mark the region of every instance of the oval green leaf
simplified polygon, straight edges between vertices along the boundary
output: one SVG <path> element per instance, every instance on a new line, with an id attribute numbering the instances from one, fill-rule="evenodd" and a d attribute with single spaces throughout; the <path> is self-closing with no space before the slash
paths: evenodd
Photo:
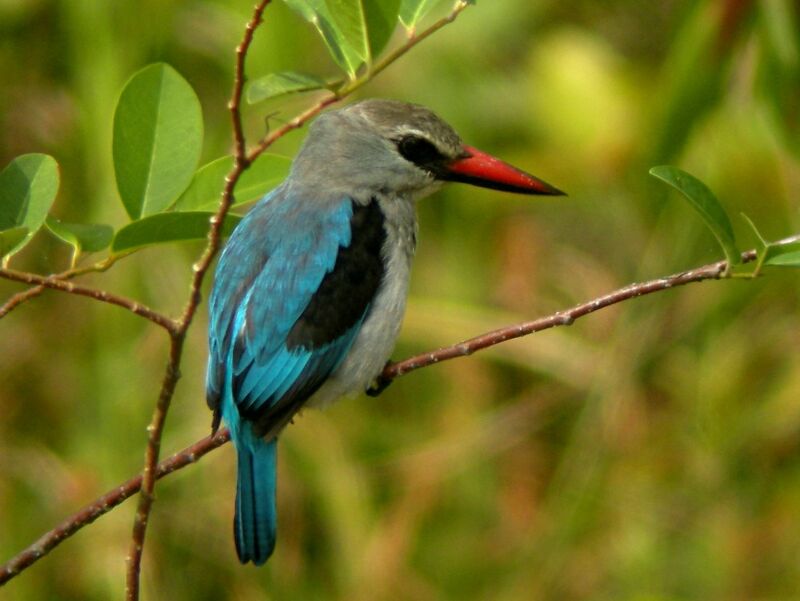
<path id="1" fill-rule="evenodd" d="M 0 173 L 0 230 L 8 230 L 19 227 L 26 228 L 26 235 L 15 243 L 14 247 L 6 250 L 3 254 L 11 254 L 22 248 L 42 226 L 56 196 L 60 182 L 57 162 L 51 156 L 43 154 L 26 154 L 15 158 Z"/>
<path id="2" fill-rule="evenodd" d="M 325 0 L 329 12 L 346 45 L 360 58 L 368 64 L 385 48 L 395 28 L 400 8 L 400 0 Z"/>
<path id="3" fill-rule="evenodd" d="M 437 4 L 442 0 L 402 0 L 399 15 L 400 20 L 405 27 L 410 30 L 414 29 L 419 21 Z"/>
<path id="4" fill-rule="evenodd" d="M 369 64 L 371 59 L 366 16 L 362 0 L 324 0 L 337 30 L 341 33 L 341 42 L 363 61 Z"/>
<path id="5" fill-rule="evenodd" d="M 163 213 L 146 217 L 128 224 L 117 232 L 112 243 L 112 252 L 116 254 L 147 246 L 180 241 L 201 240 L 206 238 L 209 227 L 209 220 L 216 213 L 205 212 L 185 212 Z M 227 237 L 241 218 L 237 215 L 228 215 L 223 225 L 222 234 Z"/>
<path id="6" fill-rule="evenodd" d="M 100 224 L 80 224 L 63 222 L 51 217 L 47 217 L 45 224 L 48 230 L 55 236 L 75 248 L 77 252 L 98 252 L 108 247 L 111 243 L 115 231 L 110 225 Z"/>
<path id="7" fill-rule="evenodd" d="M 298 72 L 289 71 L 269 74 L 253 81 L 248 85 L 246 96 L 250 105 L 271 98 L 291 93 L 303 92 L 326 88 L 327 84 L 322 78 Z"/>
<path id="8" fill-rule="evenodd" d="M 196 211 L 215 210 L 219 205 L 226 175 L 230 172 L 233 165 L 233 157 L 227 156 L 208 163 L 198 170 L 190 185 L 174 206 L 175 211 Z M 291 163 L 289 158 L 278 155 L 264 153 L 258 157 L 242 175 L 237 183 L 234 193 L 235 199 L 232 207 L 258 199 L 280 183 L 287 176 Z"/>
<path id="9" fill-rule="evenodd" d="M 118 191 L 129 216 L 133 219 L 158 213 L 170 206 L 189 184 L 199 161 L 203 135 L 202 111 L 196 95 L 188 82 L 169 65 L 158 63 L 149 66 L 136 73 L 124 87 L 115 111 L 113 134 L 113 158 Z"/>
<path id="10" fill-rule="evenodd" d="M 366 20 L 370 52 L 372 58 L 378 57 L 388 43 L 397 25 L 400 8 L 400 0 L 375 0 L 364 2 L 363 6 Z"/>
<path id="11" fill-rule="evenodd" d="M 772 243 L 767 245 L 766 253 L 764 261 L 764 265 L 788 267 L 800 267 L 800 241 L 781 244 Z"/>
<path id="12" fill-rule="evenodd" d="M 3 259 L 3 266 L 5 267 L 8 255 L 23 241 L 24 241 L 29 232 L 28 228 L 21 226 L 16 227 L 0 231 L 0 258 Z"/>
<path id="13" fill-rule="evenodd" d="M 717 239 L 730 266 L 741 263 L 741 255 L 736 245 L 732 226 L 727 214 L 710 189 L 702 182 L 687 172 L 672 166 L 658 166 L 650 169 L 649 173 L 678 190 L 689 202 L 692 207 L 699 213 L 705 223 Z"/>
<path id="14" fill-rule="evenodd" d="M 348 42 L 344 34 L 339 28 L 324 0 L 283 0 L 287 5 L 298 13 L 305 19 L 313 24 L 322 37 L 333 59 L 353 79 L 358 69 L 365 60 Z"/>

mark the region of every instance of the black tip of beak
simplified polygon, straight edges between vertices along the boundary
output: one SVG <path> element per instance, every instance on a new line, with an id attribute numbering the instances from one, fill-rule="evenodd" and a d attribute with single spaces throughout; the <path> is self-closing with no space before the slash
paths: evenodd
<path id="1" fill-rule="evenodd" d="M 447 174 L 439 178 L 444 181 L 462 183 L 484 188 L 519 194 L 543 196 L 567 196 L 567 193 L 535 177 L 526 174 L 529 181 L 522 185 L 515 184 L 461 174 Z"/>
<path id="2" fill-rule="evenodd" d="M 441 180 L 465 183 L 491 189 L 529 195 L 566 196 L 565 192 L 499 159 L 468 146 L 464 149 L 468 156 L 450 163 L 439 177 Z"/>
<path id="3" fill-rule="evenodd" d="M 534 195 L 557 196 L 567 196 L 567 193 L 533 176 L 526 174 L 533 180 L 535 180 L 537 188 L 534 190 L 518 190 L 518 192 Z"/>

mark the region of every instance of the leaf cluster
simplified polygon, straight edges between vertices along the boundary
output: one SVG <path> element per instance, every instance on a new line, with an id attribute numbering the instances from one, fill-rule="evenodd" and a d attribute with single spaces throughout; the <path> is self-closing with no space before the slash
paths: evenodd
<path id="1" fill-rule="evenodd" d="M 49 214 L 59 189 L 59 169 L 55 158 L 40 153 L 18 156 L 0 172 L 0 257 L 5 267 L 44 225 L 49 233 L 72 248 L 72 269 L 83 255 L 109 249 L 111 260 L 145 247 L 172 242 L 206 239 L 209 221 L 219 204 L 225 177 L 231 170 L 234 158 L 226 155 L 198 167 L 203 147 L 203 116 L 199 98 L 187 80 L 168 64 L 156 62 L 135 73 L 125 85 L 118 100 L 113 121 L 113 163 L 118 195 L 130 221 L 120 227 L 104 224 L 63 222 Z M 336 62 L 354 82 L 360 67 L 368 69 L 361 81 L 369 79 L 369 69 L 387 45 L 399 21 L 411 36 L 417 24 L 440 0 L 285 0 L 286 4 L 315 26 Z M 291 162 L 287 157 L 259 152 L 238 181 L 234 193 L 233 208 L 257 200 L 286 177 Z M 336 89 L 339 95 L 345 93 L 342 79 L 327 83 L 322 77 L 294 72 L 277 72 L 255 79 L 248 87 L 247 97 L 251 103 L 291 92 Z M 226 236 L 241 218 L 237 213 L 227 214 L 222 232 Z"/>

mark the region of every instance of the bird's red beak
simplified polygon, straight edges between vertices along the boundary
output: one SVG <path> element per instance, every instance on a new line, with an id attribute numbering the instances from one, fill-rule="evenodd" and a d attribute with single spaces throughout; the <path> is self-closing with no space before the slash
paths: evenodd
<path id="1" fill-rule="evenodd" d="M 537 195 L 564 195 L 565 193 L 541 180 L 501 160 L 469 146 L 465 146 L 464 150 L 469 156 L 457 160 L 447 165 L 444 169 L 444 180 L 461 182 L 487 188 L 517 193 Z"/>

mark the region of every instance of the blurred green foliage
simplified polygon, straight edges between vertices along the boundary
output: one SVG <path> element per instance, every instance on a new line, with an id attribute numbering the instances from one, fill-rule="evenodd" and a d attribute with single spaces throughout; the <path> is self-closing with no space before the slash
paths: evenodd
<path id="1" fill-rule="evenodd" d="M 303 416 L 282 436 L 279 493 L 280 537 L 276 554 L 263 569 L 239 566 L 231 542 L 235 457 L 227 446 L 161 483 L 145 551 L 144 599 L 415 599 L 631 599 L 784 599 L 800 597 L 800 326 L 797 272 L 774 270 L 759 280 L 711 282 L 636 300 L 581 320 L 571 328 L 551 331 L 403 377 L 378 399 L 361 398 Z M 567 199 L 532 201 L 488 191 L 451 187 L 420 205 L 421 240 L 398 358 L 592 298 L 637 279 L 655 277 L 720 258 L 717 244 L 689 208 L 646 175 L 652 164 L 675 163 L 705 181 L 733 216 L 745 211 L 770 240 L 798 232 L 799 14 L 790 0 L 548 1 L 482 1 L 359 92 L 427 104 L 454 125 L 466 140 L 541 176 L 571 193 Z M 227 105 L 235 46 L 253 3 L 239 0 L 2 0 L 0 9 L 0 166 L 22 153 L 47 152 L 61 164 L 61 188 L 52 213 L 67 223 L 126 223 L 114 183 L 111 142 L 114 107 L 125 80 L 149 62 L 167 61 L 195 87 L 203 107 L 205 139 L 201 164 L 219 157 L 231 147 Z M 10 557 L 71 512 L 140 469 L 149 419 L 168 351 L 163 332 L 118 308 L 48 292 L 0 321 L 0 562 Z M 75 536 L 2 590 L 10 599 L 102 600 L 121 597 L 133 508 L 130 501 Z M 174 315 L 185 300 L 196 244 L 145 250 L 85 282 L 134 297 Z M 281 2 L 271 4 L 247 66 L 252 77 L 290 69 L 327 78 L 337 70 L 315 30 Z M 162 449 L 169 453 L 206 434 L 211 420 L 203 399 L 205 332 L 200 322 L 192 331 Z M 68 267 L 71 250 L 43 232 L 12 260 L 15 267 L 48 274 Z M 306 105 L 302 94 L 246 108 L 250 140 Z M 291 156 L 305 133 L 285 137 L 273 150 Z M 757 242 L 744 222 L 733 220 L 740 245 Z M 0 281 L 2 300 L 21 288 Z"/>

